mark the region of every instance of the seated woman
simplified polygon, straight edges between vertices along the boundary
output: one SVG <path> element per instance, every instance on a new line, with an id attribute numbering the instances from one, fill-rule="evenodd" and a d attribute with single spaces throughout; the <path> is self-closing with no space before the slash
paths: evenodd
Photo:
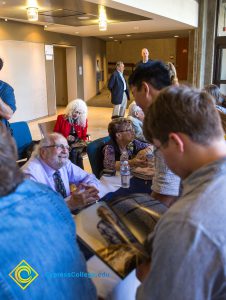
<path id="1" fill-rule="evenodd" d="M 143 142 L 134 139 L 134 132 L 133 127 L 131 121 L 125 118 L 118 118 L 113 120 L 109 123 L 108 128 L 109 135 L 111 139 L 109 143 L 103 148 L 104 158 L 103 164 L 105 169 L 112 170 L 120 170 L 120 155 L 126 151 L 128 155 L 128 160 L 130 167 L 147 167 L 147 161 L 146 154 L 152 146 L 150 144 Z"/>
<path id="2" fill-rule="evenodd" d="M 212 96 L 215 102 L 217 110 L 225 114 L 226 114 L 226 109 L 223 105 L 224 98 L 220 91 L 219 87 L 218 86 L 213 84 L 209 84 L 204 87 L 203 90 Z"/>
<path id="3" fill-rule="evenodd" d="M 143 127 L 144 113 L 142 109 L 137 105 L 136 104 L 134 100 L 129 106 L 128 110 L 128 114 L 127 119 L 131 120 L 134 130 L 135 134 L 135 138 L 141 141 L 146 141 L 144 136 L 143 133 Z"/>
<path id="4" fill-rule="evenodd" d="M 69 158 L 73 163 L 77 165 L 83 169 L 83 162 L 82 158 L 81 153 L 85 146 L 81 146 L 81 141 L 87 141 L 87 105 L 83 100 L 79 99 L 75 99 L 67 104 L 66 111 L 64 115 L 59 115 L 57 118 L 56 124 L 54 128 L 54 132 L 60 133 L 66 138 L 71 149 Z"/>

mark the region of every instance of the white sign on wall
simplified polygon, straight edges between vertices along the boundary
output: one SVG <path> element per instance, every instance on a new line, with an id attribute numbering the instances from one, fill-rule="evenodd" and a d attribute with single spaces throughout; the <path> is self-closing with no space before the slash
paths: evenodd
<path id="1" fill-rule="evenodd" d="M 46 60 L 53 60 L 54 50 L 53 49 L 53 45 L 45 45 L 45 52 Z"/>

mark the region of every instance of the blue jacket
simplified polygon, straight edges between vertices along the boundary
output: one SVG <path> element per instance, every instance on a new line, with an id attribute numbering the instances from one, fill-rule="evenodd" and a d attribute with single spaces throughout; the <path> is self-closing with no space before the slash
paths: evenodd
<path id="1" fill-rule="evenodd" d="M 33 299 L 58 300 L 72 300 L 76 299 L 81 300 L 96 299 L 96 291 L 90 279 L 82 277 L 86 270 L 85 262 L 76 242 L 75 227 L 74 222 L 68 209 L 63 199 L 56 193 L 46 186 L 29 180 L 25 180 L 10 194 L 0 198 L 0 255 L 1 259 L 0 270 L 0 299 L 12 299 L 29 300 Z M 30 280 L 29 277 L 34 278 L 35 274 L 32 270 L 29 275 L 30 266 L 39 275 L 23 290 L 24 282 L 21 288 L 9 275 L 10 273 L 15 280 L 15 277 Z M 13 271 L 14 269 L 23 259 L 30 265 L 27 270 L 20 272 Z"/>
<path id="2" fill-rule="evenodd" d="M 124 84 L 118 71 L 116 70 L 111 76 L 108 83 L 108 88 L 111 92 L 111 102 L 115 105 L 121 104 L 123 99 L 124 88 Z M 128 86 L 126 82 L 126 91 L 127 99 L 130 99 L 129 94 Z"/>

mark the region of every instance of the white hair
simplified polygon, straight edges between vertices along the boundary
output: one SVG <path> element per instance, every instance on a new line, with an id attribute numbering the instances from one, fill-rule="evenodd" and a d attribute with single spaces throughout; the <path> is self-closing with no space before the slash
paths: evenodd
<path id="1" fill-rule="evenodd" d="M 135 114 L 137 112 L 142 111 L 142 109 L 137 105 L 135 101 L 134 101 L 129 105 L 128 110 L 128 116 L 136 117 Z"/>
<path id="2" fill-rule="evenodd" d="M 42 139 L 41 139 L 39 144 L 35 146 L 34 151 L 32 153 L 32 158 L 36 157 L 40 157 L 40 152 L 41 148 L 43 148 L 47 146 L 49 146 L 55 143 L 58 139 L 62 139 L 63 138 L 67 141 L 65 137 L 62 134 L 54 132 L 54 133 L 49 134 L 47 135 Z"/>
<path id="3" fill-rule="evenodd" d="M 84 127 L 86 126 L 87 112 L 87 106 L 85 102 L 81 99 L 76 99 L 69 102 L 66 108 L 65 114 L 68 118 L 70 123 L 73 123 L 73 120 L 72 115 L 74 111 L 76 111 L 80 112 L 80 115 L 78 116 L 77 123 L 79 126 Z"/>

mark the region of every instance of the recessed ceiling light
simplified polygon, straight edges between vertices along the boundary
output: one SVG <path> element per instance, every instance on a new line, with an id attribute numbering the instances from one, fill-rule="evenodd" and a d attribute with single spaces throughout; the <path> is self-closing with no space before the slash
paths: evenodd
<path id="1" fill-rule="evenodd" d="M 79 16 L 78 19 L 82 20 L 86 20 L 91 18 L 88 16 Z"/>
<path id="2" fill-rule="evenodd" d="M 175 39 L 176 38 L 180 37 L 178 35 L 174 35 Z"/>
<path id="3" fill-rule="evenodd" d="M 49 26 L 45 25 L 43 26 L 46 28 Z"/>
<path id="4" fill-rule="evenodd" d="M 116 39 L 113 41 L 117 42 L 119 40 Z"/>
<path id="5" fill-rule="evenodd" d="M 7 23 L 8 19 L 7 18 L 4 19 Z"/>
<path id="6" fill-rule="evenodd" d="M 112 39 L 115 37 L 111 36 L 107 38 Z"/>
<path id="7" fill-rule="evenodd" d="M 128 34 L 127 33 L 126 37 L 130 37 L 132 35 Z"/>

